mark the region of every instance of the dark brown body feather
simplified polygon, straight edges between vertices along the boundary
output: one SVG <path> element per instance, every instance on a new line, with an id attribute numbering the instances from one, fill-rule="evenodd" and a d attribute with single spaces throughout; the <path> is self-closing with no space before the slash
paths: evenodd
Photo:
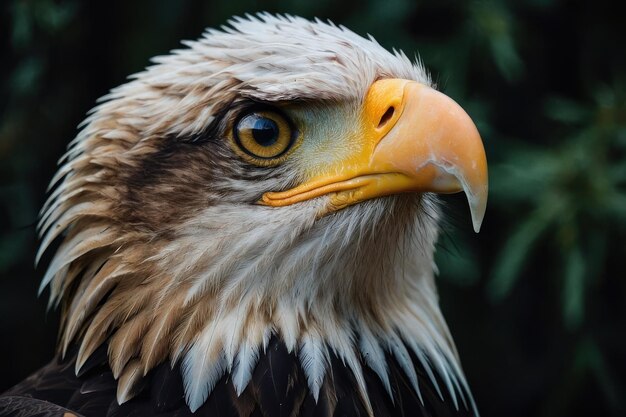
<path id="1" fill-rule="evenodd" d="M 323 384 L 318 401 L 314 400 L 299 362 L 293 353 L 289 353 L 282 342 L 274 338 L 260 358 L 249 384 L 239 398 L 228 375 L 219 381 L 204 405 L 192 414 L 185 402 L 182 378 L 179 367 L 163 363 L 151 371 L 138 387 L 140 391 L 135 398 L 120 406 L 116 400 L 116 383 L 108 364 L 105 345 L 98 349 L 89 359 L 77 377 L 74 372 L 76 350 L 69 352 L 65 360 L 56 359 L 33 375 L 0 396 L 0 416 L 58 416 L 113 417 L 138 416 L 180 417 L 184 416 L 243 417 L 366 417 L 367 413 L 351 371 L 336 356 L 332 355 L 330 370 Z M 392 357 L 388 356 L 391 386 L 395 396 L 392 402 L 377 375 L 364 364 L 363 369 L 375 417 L 446 416 L 473 416 L 461 402 L 459 410 L 454 407 L 452 400 L 444 391 L 443 401 L 419 364 L 413 357 L 418 376 L 423 402 L 414 391 L 404 373 Z"/>

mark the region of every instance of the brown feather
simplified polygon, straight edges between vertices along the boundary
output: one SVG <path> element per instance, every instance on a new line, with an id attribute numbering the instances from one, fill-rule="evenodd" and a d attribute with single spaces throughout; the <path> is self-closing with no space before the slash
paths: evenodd
<path id="1" fill-rule="evenodd" d="M 180 318 L 185 310 L 184 305 L 185 290 L 179 290 L 178 294 L 166 301 L 166 305 L 162 307 L 157 306 L 153 314 L 155 318 L 144 338 L 141 347 L 141 351 L 140 355 L 144 374 L 166 358 L 169 353 L 171 342 L 176 324 L 180 322 Z"/>
<path id="2" fill-rule="evenodd" d="M 65 352 L 78 331 L 97 305 L 101 302 L 102 298 L 116 286 L 124 275 L 123 273 L 117 274 L 112 274 L 120 265 L 115 258 L 110 258 L 93 278 L 89 281 L 82 281 L 87 286 L 74 299 L 70 310 L 72 314 L 68 318 L 67 324 L 62 338 L 63 352 Z"/>
<path id="3" fill-rule="evenodd" d="M 199 300 L 195 303 L 188 305 L 183 319 L 176 329 L 174 339 L 172 357 L 172 362 L 177 362 L 203 326 L 208 322 L 210 317 L 214 314 L 213 299 L 208 300 L 205 298 Z"/>
<path id="4" fill-rule="evenodd" d="M 91 355 L 107 338 L 116 317 L 113 313 L 120 307 L 119 304 L 107 303 L 101 309 L 91 322 L 84 335 L 79 351 L 76 362 L 76 370 L 78 371 Z"/>
<path id="5" fill-rule="evenodd" d="M 143 311 L 124 324 L 120 326 L 110 339 L 108 347 L 108 352 L 110 363 L 114 378 L 118 378 L 130 359 L 139 353 L 139 348 L 141 345 L 141 340 L 144 336 L 147 329 L 151 321 L 151 316 L 145 311 Z"/>
<path id="6" fill-rule="evenodd" d="M 117 393 L 117 399 L 119 404 L 122 404 L 131 399 L 138 393 L 138 383 L 143 376 L 141 362 L 137 360 L 133 360 L 127 364 L 118 380 Z"/>

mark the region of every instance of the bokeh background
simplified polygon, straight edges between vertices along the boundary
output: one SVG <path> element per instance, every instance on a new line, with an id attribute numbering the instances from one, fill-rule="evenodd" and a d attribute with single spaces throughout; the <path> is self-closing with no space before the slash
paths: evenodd
<path id="1" fill-rule="evenodd" d="M 474 235 L 463 196 L 445 198 L 447 217 L 439 250 L 441 304 L 457 343 L 468 378 L 483 416 L 626 416 L 626 24 L 613 1 L 512 0 L 508 1 L 388 0 L 251 1 L 215 1 L 203 0 L 153 1 L 3 0 L 0 7 L 0 314 L 0 392 L 22 379 L 52 357 L 56 340 L 57 312 L 46 312 L 45 295 L 37 299 L 36 290 L 44 268 L 34 269 L 33 261 L 37 243 L 35 222 L 58 157 L 76 133 L 76 127 L 96 99 L 147 65 L 149 58 L 179 46 L 179 40 L 197 38 L 206 26 L 221 26 L 231 15 L 266 10 L 334 20 L 361 34 L 372 33 L 385 47 L 398 47 L 423 59 L 441 89 L 461 103 L 475 119 L 482 134 L 490 163 L 490 200 L 482 233 Z"/>

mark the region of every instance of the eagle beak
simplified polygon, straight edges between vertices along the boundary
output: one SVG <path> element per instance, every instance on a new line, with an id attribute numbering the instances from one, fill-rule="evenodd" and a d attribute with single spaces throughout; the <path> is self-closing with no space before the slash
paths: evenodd
<path id="1" fill-rule="evenodd" d="M 362 121 L 354 153 L 348 158 L 331 164 L 304 184 L 283 192 L 271 192 L 264 194 L 261 204 L 273 206 L 284 206 L 328 194 L 330 203 L 327 211 L 334 211 L 369 199 L 401 193 L 416 192 L 454 193 L 464 191 L 468 200 L 475 232 L 479 231 L 486 208 L 488 185 L 486 156 L 480 136 L 475 125 L 465 111 L 449 97 L 429 87 L 413 81 L 397 79 L 378 80 L 370 87 L 363 104 Z"/>

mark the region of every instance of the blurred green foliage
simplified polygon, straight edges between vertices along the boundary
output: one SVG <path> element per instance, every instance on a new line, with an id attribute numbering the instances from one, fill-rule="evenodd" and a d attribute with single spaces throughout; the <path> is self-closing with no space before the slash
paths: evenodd
<path id="1" fill-rule="evenodd" d="M 626 233 L 626 90 L 622 81 L 613 86 L 599 86 L 588 102 L 578 102 L 559 97 L 546 97 L 544 114 L 564 127 L 561 134 L 563 138 L 554 150 L 512 144 L 514 152 L 492 170 L 492 192 L 495 204 L 505 210 L 524 206 L 529 212 L 514 228 L 493 268 L 489 291 L 496 300 L 509 294 L 533 251 L 542 248 L 542 240 L 549 244 L 558 264 L 553 273 L 561 278 L 562 295 L 561 300 L 565 324 L 571 329 L 579 327 L 584 319 L 585 295 L 590 286 L 603 276 L 610 251 L 623 249 L 618 239 Z"/>
<path id="2" fill-rule="evenodd" d="M 77 0 L 6 0 L 0 8 L 1 53 L 0 152 L 0 327 L 12 340 L 2 346 L 0 391 L 23 377 L 52 356 L 55 324 L 44 324 L 44 300 L 34 300 L 40 272 L 32 269 L 36 241 L 34 224 L 57 159 L 75 133 L 75 128 L 98 97 L 147 64 L 148 58 L 177 47 L 180 39 L 198 37 L 204 27 L 222 25 L 230 15 L 264 10 L 331 19 L 361 34 L 372 33 L 385 47 L 398 47 L 424 61 L 439 87 L 462 104 L 474 118 L 484 139 L 490 165 L 490 201 L 482 233 L 473 236 L 462 196 L 445 198 L 446 220 L 438 257 L 442 303 L 483 416 L 625 415 L 626 411 L 626 276 L 626 81 L 625 26 L 611 1 L 497 0 L 457 2 L 450 0 L 389 0 L 300 2 L 295 0 L 222 2 L 194 0 L 81 2 Z"/>

